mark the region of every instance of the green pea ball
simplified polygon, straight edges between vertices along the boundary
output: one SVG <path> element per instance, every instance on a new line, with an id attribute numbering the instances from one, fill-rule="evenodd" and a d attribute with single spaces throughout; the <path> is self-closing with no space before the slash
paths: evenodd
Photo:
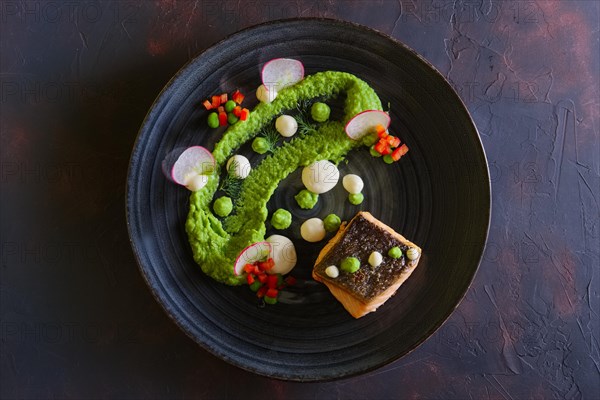
<path id="1" fill-rule="evenodd" d="M 311 209 L 317 204 L 318 200 L 318 194 L 313 193 L 305 189 L 301 191 L 294 197 L 301 209 Z"/>
<path id="2" fill-rule="evenodd" d="M 236 106 L 236 105 L 235 101 L 231 100 L 229 100 L 225 103 L 224 107 L 225 111 L 229 113 L 230 111 L 231 113 Z"/>
<path id="3" fill-rule="evenodd" d="M 229 113 L 227 119 L 228 123 L 231 125 L 232 125 L 238 122 L 239 118 L 232 113 Z"/>
<path id="4" fill-rule="evenodd" d="M 269 149 L 269 144 L 267 139 L 263 137 L 256 137 L 252 143 L 252 148 L 256 153 L 261 154 L 265 154 Z"/>
<path id="5" fill-rule="evenodd" d="M 217 199 L 216 199 L 213 205 L 213 208 L 216 214 L 222 217 L 226 217 L 227 216 L 232 212 L 233 208 L 233 204 L 232 199 L 226 196 L 223 196 Z"/>
<path id="6" fill-rule="evenodd" d="M 394 247 L 392 247 L 388 252 L 388 256 L 392 258 L 397 259 L 401 257 L 402 256 L 402 252 L 400 248 L 396 246 Z"/>
<path id="7" fill-rule="evenodd" d="M 328 120 L 330 115 L 330 107 L 326 104 L 321 102 L 317 102 L 312 105 L 311 110 L 311 115 L 313 119 L 314 120 L 318 122 L 324 122 Z"/>
<path id="8" fill-rule="evenodd" d="M 213 112 L 208 115 L 207 123 L 210 128 L 217 128 L 219 125 L 219 121 L 218 114 L 215 112 Z"/>
<path id="9" fill-rule="evenodd" d="M 370 152 L 371 156 L 376 157 L 380 157 L 382 156 L 379 152 L 375 150 L 373 146 L 370 148 Z"/>
<path id="10" fill-rule="evenodd" d="M 292 216 L 290 212 L 284 209 L 280 208 L 274 212 L 272 216 L 271 221 L 272 226 L 276 229 L 287 229 L 291 224 L 292 220 Z"/>
<path id="11" fill-rule="evenodd" d="M 264 298 L 265 303 L 272 305 L 277 303 L 277 298 L 266 296 Z"/>
<path id="12" fill-rule="evenodd" d="M 394 161 L 390 154 L 383 156 L 383 161 L 388 164 L 390 164 L 394 163 Z"/>
<path id="13" fill-rule="evenodd" d="M 364 200 L 364 195 L 361 193 L 357 193 L 355 194 L 349 194 L 348 198 L 350 203 L 354 205 L 360 205 Z"/>
<path id="14" fill-rule="evenodd" d="M 345 272 L 352 273 L 354 273 L 359 270 L 360 266 L 360 261 L 355 257 L 347 257 L 341 261 L 340 269 Z"/>
<path id="15" fill-rule="evenodd" d="M 337 231 L 339 228 L 341 224 L 341 218 L 334 214 L 330 214 L 322 221 L 324 222 L 324 226 L 326 231 L 329 232 Z"/>

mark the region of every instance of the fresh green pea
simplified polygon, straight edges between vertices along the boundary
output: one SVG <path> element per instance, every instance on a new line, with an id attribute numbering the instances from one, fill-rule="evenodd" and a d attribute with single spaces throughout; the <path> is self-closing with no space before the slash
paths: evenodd
<path id="1" fill-rule="evenodd" d="M 213 112 L 208 115 L 208 117 L 207 122 L 209 127 L 212 128 L 217 128 L 219 125 L 219 121 L 218 114 L 215 112 Z"/>
<path id="2" fill-rule="evenodd" d="M 227 113 L 231 113 L 236 106 L 236 104 L 233 100 L 229 100 L 225 103 L 224 108 Z"/>
<path id="3" fill-rule="evenodd" d="M 394 161 L 390 154 L 383 156 L 383 161 L 388 164 L 390 164 L 394 163 Z"/>
<path id="4" fill-rule="evenodd" d="M 258 137 L 253 140 L 252 144 L 252 148 L 255 152 L 259 154 L 263 154 L 267 152 L 269 148 L 269 144 L 267 139 L 263 137 Z"/>
<path id="5" fill-rule="evenodd" d="M 360 261 L 355 257 L 347 257 L 342 260 L 340 265 L 340 269 L 343 271 L 350 273 L 354 273 L 359 270 L 360 266 Z"/>
<path id="6" fill-rule="evenodd" d="M 330 115 L 330 107 L 326 104 L 321 102 L 317 102 L 312 105 L 311 110 L 311 116 L 315 121 L 320 122 L 324 122 L 328 120 Z"/>
<path id="7" fill-rule="evenodd" d="M 229 113 L 227 119 L 228 123 L 231 125 L 232 125 L 238 122 L 239 118 L 232 113 Z"/>
<path id="8" fill-rule="evenodd" d="M 360 205 L 364 200 L 364 195 L 361 193 L 357 193 L 355 194 L 349 194 L 348 198 L 350 203 L 354 205 Z"/>
<path id="9" fill-rule="evenodd" d="M 257 292 L 260 288 L 262 285 L 263 284 L 259 281 L 254 281 L 249 287 L 253 292 Z"/>
<path id="10" fill-rule="evenodd" d="M 382 156 L 379 152 L 375 150 L 373 146 L 371 146 L 370 151 L 371 156 L 376 157 L 380 157 Z"/>
<path id="11" fill-rule="evenodd" d="M 402 252 L 400 248 L 396 246 L 394 247 L 392 247 L 388 252 L 388 256 L 392 258 L 397 259 L 401 257 L 402 256 Z"/>
<path id="12" fill-rule="evenodd" d="M 277 303 L 277 298 L 266 296 L 264 298 L 265 303 L 272 305 Z"/>
<path id="13" fill-rule="evenodd" d="M 330 215 L 326 216 L 324 220 L 323 219 L 325 229 L 327 232 L 331 232 L 336 231 L 338 230 L 341 224 L 341 220 L 340 217 L 335 214 L 328 214 Z"/>

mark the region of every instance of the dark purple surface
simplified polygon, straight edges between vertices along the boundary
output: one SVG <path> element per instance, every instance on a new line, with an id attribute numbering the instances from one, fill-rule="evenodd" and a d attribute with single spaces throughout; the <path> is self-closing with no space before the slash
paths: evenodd
<path id="1" fill-rule="evenodd" d="M 599 208 L 600 176 L 599 3 L 594 1 L 548 2 L 447 1 L 264 2 L 224 1 L 102 2 L 0 2 L 1 222 L 1 398 L 262 398 L 267 394 L 272 398 L 600 398 L 599 260 L 600 244 Z M 453 83 L 474 117 L 490 162 L 493 196 L 492 223 L 485 258 L 465 299 L 441 329 L 413 353 L 380 370 L 357 378 L 321 384 L 289 383 L 262 378 L 240 370 L 208 354 L 179 331 L 153 299 L 138 272 L 129 244 L 124 215 L 124 187 L 129 154 L 140 124 L 159 90 L 184 63 L 214 42 L 239 29 L 272 19 L 299 16 L 335 17 L 361 23 L 398 38 L 428 59 Z"/>

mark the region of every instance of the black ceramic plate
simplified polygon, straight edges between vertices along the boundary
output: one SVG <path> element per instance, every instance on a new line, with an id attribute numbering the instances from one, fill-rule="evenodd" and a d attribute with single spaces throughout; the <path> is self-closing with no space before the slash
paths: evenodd
<path id="1" fill-rule="evenodd" d="M 490 194 L 487 164 L 477 131 L 463 104 L 442 75 L 407 46 L 373 30 L 346 22 L 318 19 L 297 19 L 264 24 L 239 32 L 205 51 L 181 70 L 160 94 L 143 124 L 131 158 L 128 180 L 127 215 L 132 245 L 143 275 L 157 300 L 184 331 L 208 351 L 237 366 L 269 377 L 306 381 L 325 380 L 360 374 L 378 368 L 405 355 L 429 337 L 455 309 L 472 281 L 484 248 L 489 224 Z M 391 103 L 391 130 L 406 142 L 411 150 L 400 162 L 390 166 L 370 156 L 367 151 L 354 151 L 340 167 L 341 174 L 357 173 L 365 180 L 365 202 L 360 206 L 350 206 L 341 184 L 320 198 L 317 208 L 303 212 L 292 198 L 302 187 L 299 170 L 284 181 L 269 202 L 270 211 L 280 207 L 293 211 L 294 224 L 282 233 L 296 242 L 300 261 L 293 272 L 301 282 L 276 305 L 260 308 L 248 287 L 227 287 L 208 278 L 194 262 L 184 228 L 188 207 L 189 192 L 167 180 L 161 171 L 161 162 L 173 148 L 202 145 L 212 149 L 220 134 L 206 127 L 206 113 L 199 103 L 209 95 L 241 89 L 251 107 L 256 101 L 253 94 L 260 81 L 261 66 L 267 61 L 281 56 L 303 61 L 307 74 L 328 70 L 349 71 L 371 84 L 385 105 Z M 357 320 L 351 317 L 323 286 L 310 280 L 310 270 L 323 243 L 309 244 L 299 237 L 300 222 L 314 215 L 323 218 L 332 211 L 348 220 L 359 210 L 367 210 L 424 248 L 419 267 L 397 293 L 376 312 Z M 241 150 L 255 163 L 258 159 L 247 146 Z"/>

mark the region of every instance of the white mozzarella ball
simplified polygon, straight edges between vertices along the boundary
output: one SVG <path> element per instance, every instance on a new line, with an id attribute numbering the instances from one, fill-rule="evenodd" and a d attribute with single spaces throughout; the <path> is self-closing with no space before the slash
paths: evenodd
<path id="1" fill-rule="evenodd" d="M 287 237 L 280 235 L 272 235 L 265 240 L 271 244 L 271 256 L 274 262 L 274 267 L 267 272 L 271 274 L 279 273 L 283 275 L 287 274 L 293 269 L 297 262 L 297 254 L 293 242 Z"/>
<path id="2" fill-rule="evenodd" d="M 364 183 L 361 177 L 357 175 L 353 174 L 349 174 L 344 176 L 342 183 L 344 188 L 351 194 L 356 194 L 361 193 L 364 187 Z"/>
<path id="3" fill-rule="evenodd" d="M 332 266 L 328 266 L 325 270 L 326 275 L 330 277 L 331 278 L 337 278 L 339 275 L 339 269 L 334 265 L 330 265 Z"/>
<path id="4" fill-rule="evenodd" d="M 339 170 L 334 164 L 326 160 L 320 160 L 304 168 L 302 172 L 302 181 L 308 190 L 317 194 L 322 194 L 334 188 L 339 179 Z"/>
<path id="5" fill-rule="evenodd" d="M 375 251 L 371 253 L 368 259 L 369 264 L 373 267 L 377 267 L 382 263 L 383 259 L 382 254 L 376 251 Z"/>
<path id="6" fill-rule="evenodd" d="M 228 159 L 226 166 L 227 171 L 233 176 L 238 178 L 245 179 L 250 173 L 251 169 L 251 165 L 249 161 L 245 156 L 240 155 L 236 155 Z M 235 161 L 235 167 L 230 169 L 231 164 Z"/>
<path id="7" fill-rule="evenodd" d="M 208 182 L 209 177 L 205 175 L 201 175 L 196 173 L 192 173 L 185 177 L 185 187 L 191 191 L 197 191 L 203 188 Z"/>
<path id="8" fill-rule="evenodd" d="M 256 96 L 259 101 L 265 103 L 271 103 L 277 96 L 277 91 L 274 86 L 268 88 L 264 85 L 260 85 L 257 90 L 256 92 Z"/>
<path id="9" fill-rule="evenodd" d="M 326 233 L 323 221 L 318 218 L 312 218 L 305 221 L 301 226 L 301 235 L 306 241 L 311 242 L 317 242 L 321 240 L 325 237 Z"/>
<path id="10" fill-rule="evenodd" d="M 297 131 L 298 127 L 297 121 L 291 116 L 287 115 L 281 115 L 276 119 L 275 124 L 276 130 L 284 137 L 290 137 L 294 135 Z"/>

